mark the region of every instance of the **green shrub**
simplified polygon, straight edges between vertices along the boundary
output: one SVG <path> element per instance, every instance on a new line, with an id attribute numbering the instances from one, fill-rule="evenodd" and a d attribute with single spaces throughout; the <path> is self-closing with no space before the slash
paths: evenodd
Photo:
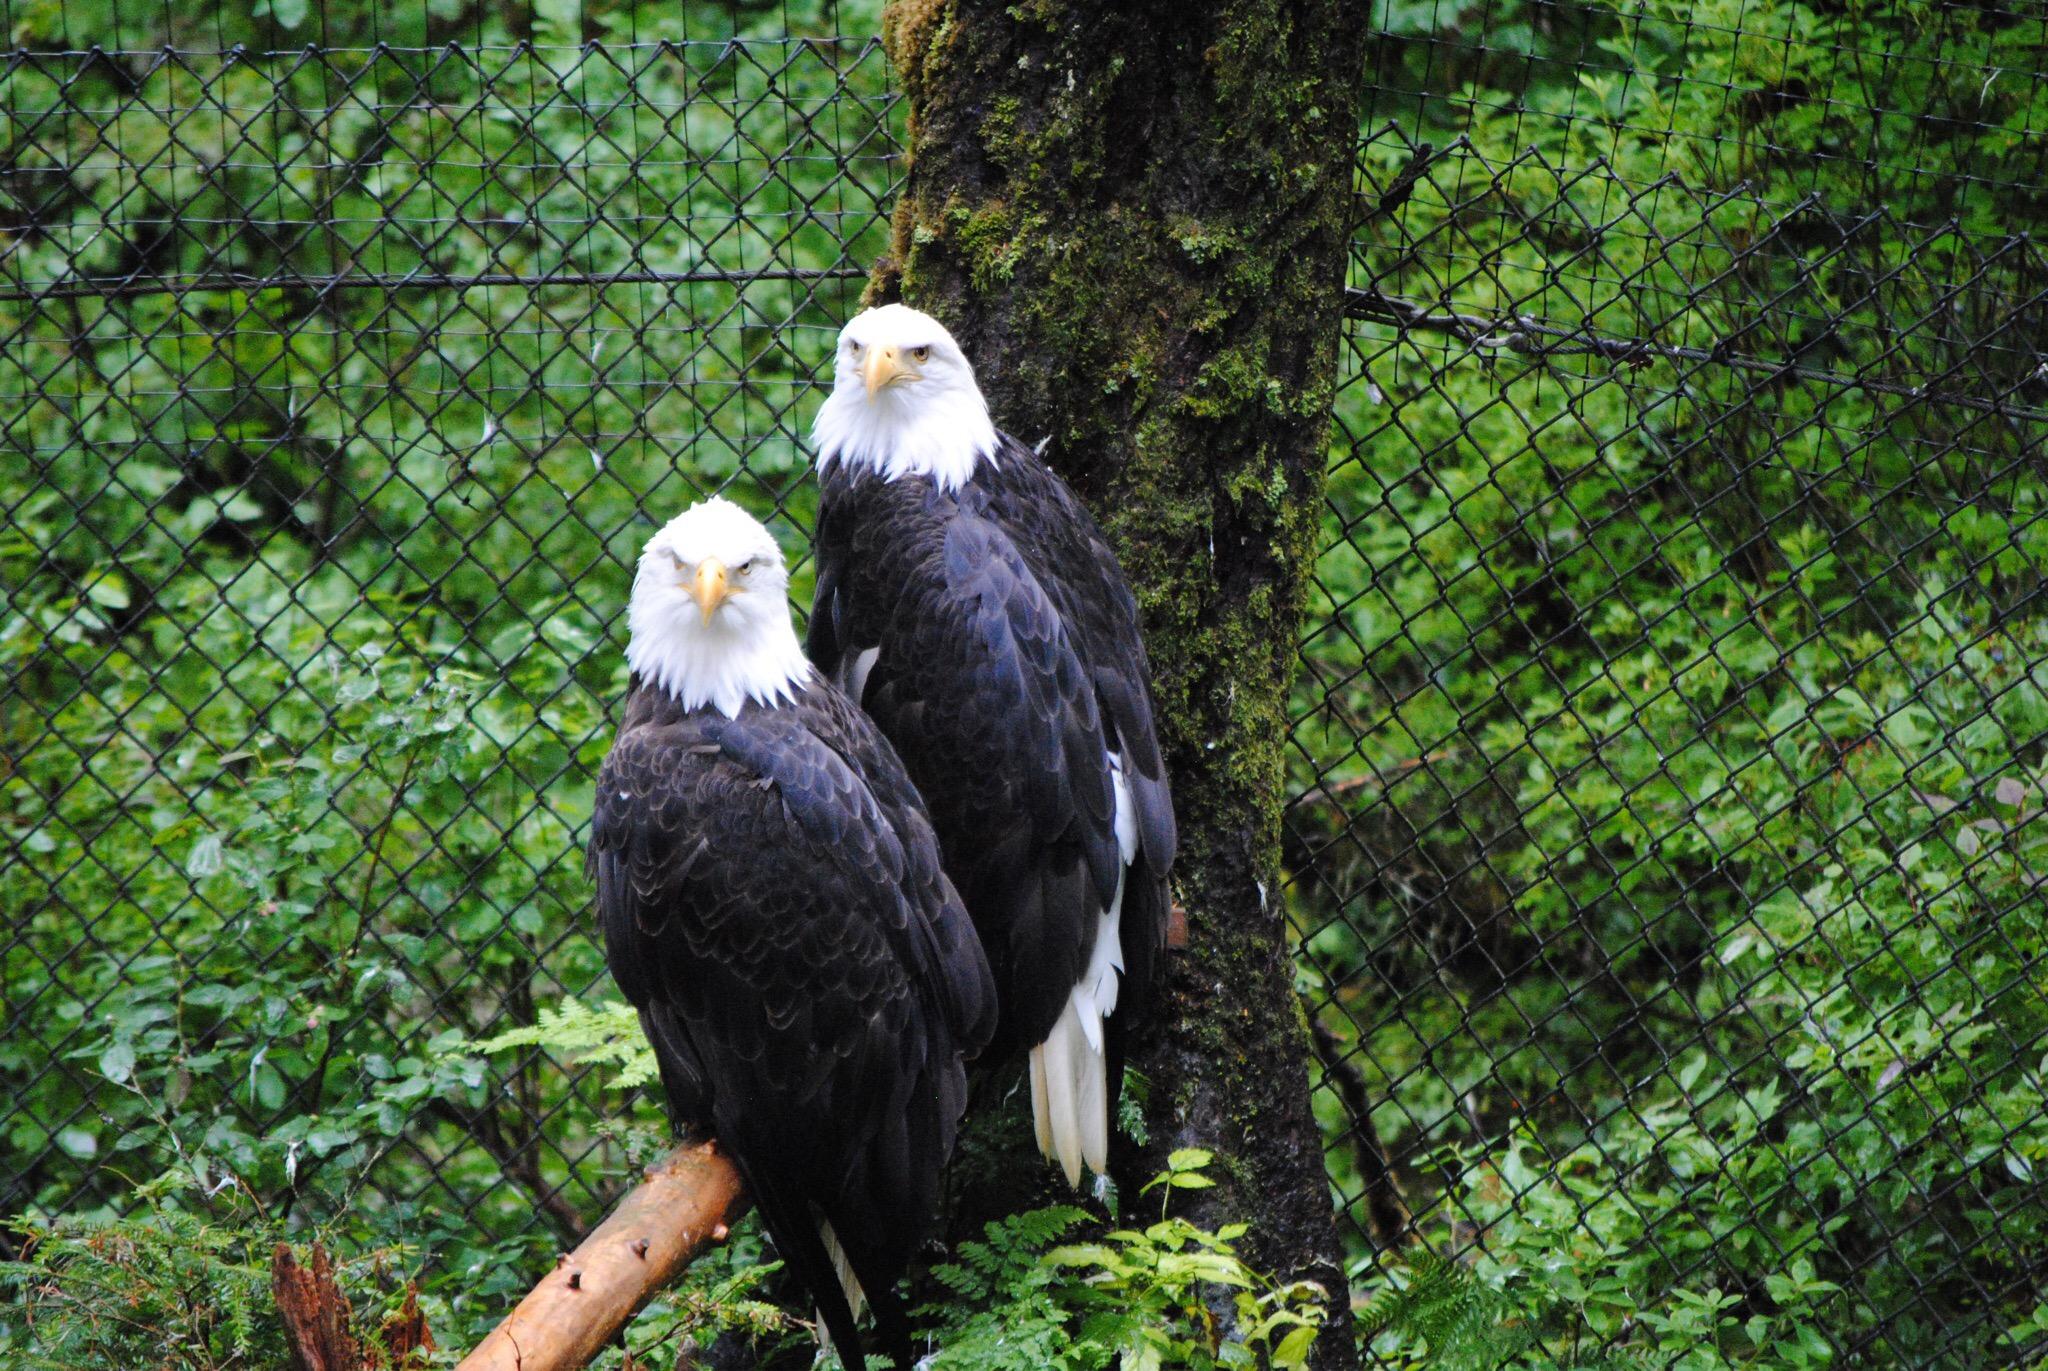
<path id="1" fill-rule="evenodd" d="M 1160 1218 L 1142 1228 L 1117 1228 L 1094 1240 L 1053 1245 L 1090 1221 L 1087 1212 L 1071 1207 L 1051 1207 L 988 1224 L 983 1241 L 963 1242 L 953 1261 L 935 1267 L 933 1274 L 949 1297 L 920 1311 L 932 1324 L 933 1371 L 1088 1371 L 1117 1365 L 1123 1371 L 1161 1371 L 1165 1368 L 1302 1368 L 1321 1326 L 1325 1292 L 1306 1283 L 1282 1284 L 1248 1266 L 1236 1248 L 1250 1226 L 1233 1222 L 1210 1232 L 1165 1211 L 1175 1190 L 1207 1188 L 1210 1153 L 1182 1148 L 1140 1195 L 1160 1191 Z M 1227 1299 L 1228 1328 L 1219 1321 L 1215 1300 Z"/>

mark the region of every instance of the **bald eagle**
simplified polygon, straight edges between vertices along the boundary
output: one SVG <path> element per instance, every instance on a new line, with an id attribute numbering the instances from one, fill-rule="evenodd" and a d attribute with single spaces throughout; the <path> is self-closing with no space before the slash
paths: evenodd
<path id="1" fill-rule="evenodd" d="M 932 812 L 947 864 L 979 932 L 996 978 L 1002 1018 L 990 1056 L 1027 1051 L 1038 1146 L 1078 1186 L 1082 1166 L 1106 1170 L 1111 1110 L 1120 1087 L 1123 1036 L 1142 1010 L 1164 942 L 1176 832 L 1133 593 L 1090 513 L 1032 449 L 995 429 L 969 363 L 945 327 L 921 312 L 893 304 L 860 314 L 839 335 L 835 384 L 812 429 L 821 483 L 817 590 L 807 644 L 812 659 L 859 701 L 897 748 Z"/>
<path id="2" fill-rule="evenodd" d="M 784 560 L 769 532 L 736 505 L 717 498 L 689 508 L 646 542 L 629 606 L 631 690 L 617 738 L 600 771 L 589 857 L 609 966 L 654 1046 L 671 1116 L 687 1131 L 709 1131 L 735 1163 L 779 1253 L 810 1293 L 846 1367 L 865 1367 L 854 1323 L 863 1294 L 896 1365 L 910 1366 L 908 1326 L 892 1290 L 930 1222 L 967 1094 L 963 1062 L 989 1039 L 997 1012 L 991 975 L 919 797 L 890 745 L 834 685 L 811 672 L 790 621 Z"/>

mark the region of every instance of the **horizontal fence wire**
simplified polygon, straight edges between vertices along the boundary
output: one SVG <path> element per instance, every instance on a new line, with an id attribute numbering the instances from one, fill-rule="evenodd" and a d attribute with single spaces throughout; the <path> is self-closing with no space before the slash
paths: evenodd
<path id="1" fill-rule="evenodd" d="M 1497 1364 L 1580 1365 L 1682 1347 L 1716 1365 L 2017 1365 L 2048 1352 L 2036 1291 L 2048 1252 L 2043 1062 L 2048 700 L 2043 451 L 2048 432 L 2048 153 L 2040 17 L 1986 6 L 1571 6 L 1491 0 L 1461 10 L 1376 5 L 1323 532 L 1292 715 L 1284 858 L 1333 1188 L 1361 1300 L 1413 1279 L 1426 1250 L 1468 1272 Z M 621 618 L 639 542 L 695 493 L 723 488 L 772 522 L 809 602 L 807 420 L 886 230 L 901 170 L 901 113 L 878 42 L 835 34 L 492 42 L 427 26 L 402 44 L 336 31 L 327 45 L 49 44 L 0 56 L 0 532 L 5 1043 L 0 1043 L 0 1211 L 121 1211 L 162 1170 L 247 1186 L 276 1215 L 369 1223 L 488 1298 L 587 1225 L 662 1137 L 657 1112 L 555 1042 L 486 1049 L 492 1035 L 608 995 L 579 858 L 591 782 L 621 690 Z M 1395 1323 L 1372 1346 L 1403 1365 L 1428 1334 Z"/>
<path id="2" fill-rule="evenodd" d="M 452 276 L 426 271 L 384 275 L 364 273 L 324 276 L 275 275 L 264 277 L 228 274 L 170 279 L 93 278 L 0 288 L 0 301 L 24 304 L 83 297 L 130 298 L 143 295 L 230 292 L 287 288 L 322 295 L 337 291 L 466 290 L 497 286 L 534 290 L 545 287 L 590 289 L 625 285 L 748 284 L 765 281 L 866 280 L 867 270 L 852 268 L 791 268 L 730 271 L 716 268 L 691 271 L 620 271 L 601 275 L 570 272 L 518 275 L 505 273 Z"/>

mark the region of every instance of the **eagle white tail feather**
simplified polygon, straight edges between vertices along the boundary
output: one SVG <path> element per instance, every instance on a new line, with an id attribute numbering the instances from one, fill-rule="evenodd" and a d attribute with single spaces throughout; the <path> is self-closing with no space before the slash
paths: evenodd
<path id="1" fill-rule="evenodd" d="M 1055 1156 L 1050 1123 L 1050 1112 L 1046 1082 L 1044 1054 L 1042 1048 L 1033 1048 L 1029 1055 L 1029 1064 L 1032 1093 L 1032 1108 L 1036 1140 L 1042 1154 L 1048 1157 Z"/>
<path id="2" fill-rule="evenodd" d="M 1071 1186 L 1079 1187 L 1083 1165 L 1099 1173 L 1106 1172 L 1109 1135 L 1107 1061 L 1104 1021 L 1116 1008 L 1123 961 L 1119 923 L 1127 876 L 1121 871 L 1110 905 L 1102 915 L 1088 965 L 1047 1039 L 1029 1052 L 1035 1134 L 1043 1155 L 1058 1161 Z M 1138 845 L 1134 804 L 1124 778 L 1121 756 L 1108 752 L 1115 808 L 1113 822 L 1125 869 L 1135 859 Z"/>
<path id="3" fill-rule="evenodd" d="M 1088 1052 L 1071 1001 L 1045 1042 L 1036 1050 L 1044 1055 L 1047 1084 L 1047 1125 L 1053 1141 L 1052 1155 L 1060 1164 L 1071 1186 L 1078 1187 L 1084 1159 L 1082 1149 L 1083 1125 L 1080 1112 L 1094 1104 L 1079 1097 L 1083 1067 L 1080 1057 Z"/>
<path id="4" fill-rule="evenodd" d="M 1107 1173 L 1109 1132 L 1106 1052 L 1086 1048 L 1079 1055 L 1076 1096 L 1082 1103 L 1080 1114 L 1082 1157 L 1089 1168 L 1098 1174 Z M 1078 1176 L 1069 1176 L 1070 1182 L 1078 1188 Z"/>
<path id="5" fill-rule="evenodd" d="M 866 1306 L 865 1294 L 846 1254 L 829 1221 L 821 1219 L 818 1226 L 819 1235 L 853 1317 L 858 1320 Z M 819 1336 L 822 1342 L 826 1338 L 822 1314 L 818 1320 Z"/>
<path id="6" fill-rule="evenodd" d="M 846 692 L 856 704 L 863 701 L 868 677 L 879 657 L 880 647 L 869 647 L 858 652 L 853 659 L 845 679 Z"/>

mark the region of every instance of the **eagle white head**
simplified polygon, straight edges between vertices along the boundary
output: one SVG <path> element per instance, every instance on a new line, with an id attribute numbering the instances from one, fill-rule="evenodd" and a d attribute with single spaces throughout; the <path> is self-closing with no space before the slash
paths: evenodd
<path id="1" fill-rule="evenodd" d="M 789 616 L 787 571 L 781 550 L 766 528 L 737 504 L 715 496 L 687 508 L 648 540 L 641 554 L 629 604 L 627 658 L 633 673 L 676 698 L 686 708 L 713 707 L 732 718 L 748 699 L 766 707 L 789 697 L 811 671 Z"/>
<path id="2" fill-rule="evenodd" d="M 971 476 L 977 462 L 994 456 L 997 435 L 971 365 L 948 331 L 931 316 L 896 303 L 866 310 L 845 325 L 839 336 L 834 387 L 814 421 L 812 435 L 821 469 L 836 460 L 870 467 L 888 481 L 907 476 L 929 477 L 944 489 L 956 488 Z"/>

